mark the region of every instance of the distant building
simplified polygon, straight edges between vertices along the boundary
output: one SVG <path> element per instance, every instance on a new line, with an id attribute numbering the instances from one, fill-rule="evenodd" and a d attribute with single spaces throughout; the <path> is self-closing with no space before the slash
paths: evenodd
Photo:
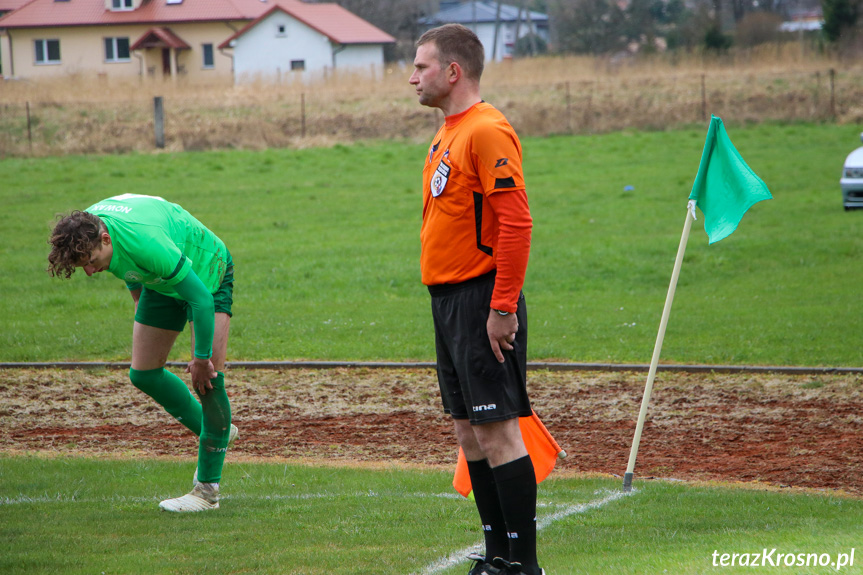
<path id="1" fill-rule="evenodd" d="M 289 6 L 276 5 L 220 44 L 219 50 L 233 50 L 235 82 L 240 82 L 262 76 L 281 77 L 286 74 L 301 72 L 319 74 L 331 69 L 365 72 L 374 67 L 382 68 L 384 61 L 383 48 L 385 44 L 394 43 L 396 39 L 335 4 L 305 4 Z"/>
<path id="2" fill-rule="evenodd" d="M 821 30 L 823 23 L 823 14 L 819 8 L 814 10 L 799 10 L 791 11 L 790 16 L 790 20 L 783 22 L 778 29 L 783 32 L 799 32 L 816 31 Z"/>
<path id="3" fill-rule="evenodd" d="M 448 23 L 459 23 L 473 30 L 484 45 L 486 61 L 499 61 L 514 56 L 516 40 L 528 37 L 531 33 L 542 42 L 547 44 L 549 37 L 549 27 L 548 16 L 544 13 L 523 9 L 519 7 L 490 1 L 476 0 L 467 2 L 440 2 L 440 11 L 431 16 L 420 19 L 419 24 L 427 29 Z"/>
<path id="4" fill-rule="evenodd" d="M 294 73 L 295 77 L 306 78 L 343 68 L 368 70 L 383 67 L 383 46 L 396 40 L 337 4 L 307 4 L 298 0 L 31 0 L 27 2 L 0 0 L 0 9 L 7 5 L 14 9 L 0 18 L 0 54 L 3 76 L 35 79 L 68 75 L 125 77 L 146 76 L 175 79 L 181 77 L 196 81 L 241 81 L 247 78 Z"/>

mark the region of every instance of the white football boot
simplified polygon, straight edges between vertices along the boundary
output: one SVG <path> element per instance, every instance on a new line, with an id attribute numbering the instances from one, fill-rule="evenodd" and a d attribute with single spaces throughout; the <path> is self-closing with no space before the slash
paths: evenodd
<path id="1" fill-rule="evenodd" d="M 196 484 L 191 492 L 183 496 L 176 498 L 164 500 L 159 505 L 160 509 L 165 511 L 182 513 L 187 512 L 195 512 L 218 509 L 219 507 L 219 484 L 215 483 L 199 483 Z"/>

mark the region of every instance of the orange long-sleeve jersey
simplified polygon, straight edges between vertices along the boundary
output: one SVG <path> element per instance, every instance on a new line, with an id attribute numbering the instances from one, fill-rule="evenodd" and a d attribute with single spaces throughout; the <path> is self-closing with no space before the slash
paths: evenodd
<path id="1" fill-rule="evenodd" d="M 516 133 L 501 113 L 489 104 L 482 102 L 459 114 L 448 116 L 432 142 L 423 173 L 423 221 L 421 231 L 421 268 L 423 284 L 430 285 L 459 283 L 496 270 L 496 278 L 491 307 L 515 313 L 519 294 L 523 286 L 529 255 L 532 224 L 522 171 L 522 149 Z"/>

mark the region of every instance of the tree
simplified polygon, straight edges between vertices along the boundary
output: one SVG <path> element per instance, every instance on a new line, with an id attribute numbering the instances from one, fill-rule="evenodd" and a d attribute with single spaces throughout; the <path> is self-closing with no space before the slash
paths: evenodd
<path id="1" fill-rule="evenodd" d="M 609 0 L 557 0 L 549 3 L 549 18 L 554 28 L 553 33 L 556 43 L 557 51 L 587 54 L 604 54 L 621 49 L 625 42 L 623 26 L 624 18 L 623 12 L 616 3 Z"/>
<path id="2" fill-rule="evenodd" d="M 623 26 L 623 34 L 628 42 L 636 42 L 649 51 L 655 50 L 655 40 L 658 34 L 657 25 L 657 16 L 661 17 L 664 6 L 662 0 L 631 0 L 624 13 L 625 19 Z"/>
<path id="3" fill-rule="evenodd" d="M 821 0 L 824 22 L 822 30 L 827 40 L 832 43 L 838 42 L 848 31 L 853 30 L 857 23 L 860 11 L 860 0 Z"/>
<path id="4" fill-rule="evenodd" d="M 546 41 L 541 36 L 528 34 L 516 40 L 514 47 L 514 54 L 516 57 L 529 56 L 534 56 L 547 53 L 548 49 Z M 534 54 L 534 46 L 536 51 Z"/>
<path id="5" fill-rule="evenodd" d="M 714 25 L 715 21 L 710 9 L 710 4 L 706 2 L 700 2 L 695 5 L 694 9 L 688 9 L 682 6 L 675 6 L 668 16 L 674 15 L 664 33 L 668 49 L 673 50 L 681 49 L 692 50 L 703 45 L 706 32 L 710 27 Z M 669 11 L 673 4 L 669 1 Z"/>
<path id="6" fill-rule="evenodd" d="M 725 52 L 730 48 L 733 43 L 732 38 L 722 32 L 718 23 L 714 23 L 714 25 L 710 26 L 707 30 L 704 37 L 704 46 L 708 51 Z"/>

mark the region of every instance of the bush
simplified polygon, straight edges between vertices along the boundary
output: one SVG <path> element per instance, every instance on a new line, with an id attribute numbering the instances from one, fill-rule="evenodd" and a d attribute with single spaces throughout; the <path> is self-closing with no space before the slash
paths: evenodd
<path id="1" fill-rule="evenodd" d="M 750 12 L 738 23 L 735 36 L 735 42 L 738 46 L 745 47 L 751 47 L 770 42 L 775 42 L 779 36 L 779 27 L 782 22 L 782 18 L 779 14 L 767 12 Z"/>
<path id="2" fill-rule="evenodd" d="M 548 52 L 547 42 L 540 36 L 533 34 L 528 34 L 518 39 L 514 46 L 515 56 L 533 56 L 545 54 Z"/>
<path id="3" fill-rule="evenodd" d="M 705 34 L 704 41 L 705 48 L 709 51 L 714 51 L 720 53 L 726 52 L 733 44 L 732 38 L 721 31 L 718 24 L 714 24 L 708 28 Z"/>

